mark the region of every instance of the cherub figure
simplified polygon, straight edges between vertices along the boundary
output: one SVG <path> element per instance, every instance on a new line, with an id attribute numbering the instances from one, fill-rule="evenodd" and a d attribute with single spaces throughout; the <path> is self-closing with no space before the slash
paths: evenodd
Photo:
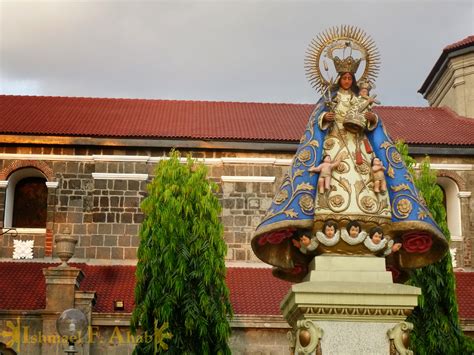
<path id="1" fill-rule="evenodd" d="M 329 220 L 324 223 L 324 224 L 321 232 L 316 232 L 316 236 L 319 242 L 326 246 L 332 246 L 338 243 L 340 239 L 340 233 L 337 229 L 337 223 L 333 220 Z"/>
<path id="2" fill-rule="evenodd" d="M 299 240 L 297 240 L 293 239 L 292 241 L 294 246 L 298 248 L 303 254 L 307 254 L 308 251 L 315 251 L 319 244 L 316 238 L 311 238 L 307 235 L 303 233 L 299 236 Z"/>
<path id="3" fill-rule="evenodd" d="M 376 157 L 372 159 L 371 166 L 372 173 L 373 177 L 374 187 L 374 192 L 377 193 L 381 193 L 379 192 L 385 193 L 387 190 L 387 184 L 385 179 L 384 172 L 386 170 L 381 161 L 379 158 Z"/>
<path id="4" fill-rule="evenodd" d="M 363 231 L 359 222 L 355 220 L 351 221 L 347 224 L 346 228 L 341 231 L 341 237 L 344 241 L 350 245 L 355 245 L 361 243 L 365 240 L 367 236 L 367 232 Z"/>
<path id="5" fill-rule="evenodd" d="M 383 233 L 383 231 L 381 227 L 373 227 L 369 232 L 369 238 L 371 239 L 372 243 L 377 245 L 381 243 L 381 242 L 384 238 Z"/>
<path id="6" fill-rule="evenodd" d="M 329 220 L 325 222 L 323 226 L 323 232 L 327 238 L 331 239 L 335 236 L 337 229 L 337 224 L 333 220 Z"/>
<path id="7" fill-rule="evenodd" d="M 323 157 L 323 161 L 318 167 L 312 167 L 307 170 L 310 172 L 321 172 L 318 181 L 318 190 L 321 195 L 327 190 L 328 191 L 330 190 L 331 176 L 332 169 L 336 167 L 340 164 L 340 160 L 336 160 L 335 162 L 332 162 L 331 158 L 328 154 Z"/>
<path id="8" fill-rule="evenodd" d="M 355 221 L 350 221 L 346 227 L 346 229 L 348 233 L 351 238 L 357 238 L 357 237 L 361 231 L 361 228 L 359 222 Z"/>
<path id="9" fill-rule="evenodd" d="M 370 229 L 369 233 L 369 237 L 364 242 L 365 246 L 371 251 L 376 252 L 385 249 L 384 256 L 386 256 L 394 252 L 399 251 L 402 245 L 401 243 L 395 243 L 391 239 L 387 241 L 384 237 L 383 230 L 379 225 Z"/>

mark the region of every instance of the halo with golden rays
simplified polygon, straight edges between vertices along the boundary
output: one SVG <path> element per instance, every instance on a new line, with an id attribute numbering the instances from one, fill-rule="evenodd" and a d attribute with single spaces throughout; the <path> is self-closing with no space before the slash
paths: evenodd
<path id="1" fill-rule="evenodd" d="M 333 61 L 333 51 L 337 49 L 343 49 L 349 46 L 351 51 L 359 51 L 361 55 L 361 59 L 365 61 L 365 69 L 358 81 L 366 81 L 372 84 L 374 83 L 380 68 L 380 55 L 373 39 L 369 36 L 361 29 L 354 26 L 343 25 L 330 28 L 317 35 L 311 42 L 306 52 L 305 65 L 306 76 L 314 88 L 322 92 L 329 84 L 329 78 L 325 78 L 320 69 L 322 56 Z M 327 72 L 327 63 L 323 60 L 323 66 Z"/>

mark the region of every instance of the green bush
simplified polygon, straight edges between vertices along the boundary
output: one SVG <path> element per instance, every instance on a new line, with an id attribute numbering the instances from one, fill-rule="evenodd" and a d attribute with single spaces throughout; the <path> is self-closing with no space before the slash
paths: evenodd
<path id="1" fill-rule="evenodd" d="M 458 314 L 458 307 L 455 290 L 455 278 L 452 267 L 451 255 L 448 251 L 443 258 L 434 264 L 413 271 L 408 283 L 421 288 L 422 294 L 419 298 L 419 304 L 407 320 L 415 325 L 411 335 L 411 346 L 416 354 L 425 355 L 471 354 L 474 350 L 474 344 L 473 340 L 464 335 L 461 329 Z M 436 182 L 437 178 L 435 171 L 431 170 L 429 157 L 425 157 L 415 173 L 414 168 L 415 160 L 408 155 L 408 146 L 403 142 L 397 142 L 397 148 L 400 152 L 407 167 L 414 177 L 414 183 L 424 198 L 433 217 L 449 241 L 450 235 L 446 219 L 446 212 L 443 201 L 443 192 Z"/>
<path id="2" fill-rule="evenodd" d="M 148 195 L 141 204 L 145 217 L 140 230 L 140 244 L 138 250 L 138 261 L 136 273 L 135 304 L 131 322 L 132 331 L 136 333 L 138 328 L 147 333 L 157 335 L 154 342 L 144 342 L 137 344 L 134 354 L 153 354 L 165 352 L 172 354 L 231 354 L 227 342 L 231 331 L 228 318 L 233 315 L 225 279 L 226 270 L 224 260 L 227 248 L 223 237 L 223 227 L 220 221 L 221 206 L 216 196 L 217 185 L 207 179 L 207 168 L 202 164 L 196 164 L 189 156 L 186 164 L 180 163 L 180 154 L 176 151 L 171 151 L 169 159 L 160 162 L 156 170 L 156 176 L 148 186 Z"/>

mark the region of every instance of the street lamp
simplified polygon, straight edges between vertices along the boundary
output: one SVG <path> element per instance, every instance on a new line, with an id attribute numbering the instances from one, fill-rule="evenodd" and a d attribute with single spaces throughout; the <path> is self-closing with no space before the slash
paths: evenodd
<path id="1" fill-rule="evenodd" d="M 75 342 L 84 336 L 88 325 L 87 319 L 83 312 L 78 309 L 71 308 L 66 310 L 61 314 L 56 323 L 57 331 L 63 338 L 67 338 L 68 342 L 68 347 L 65 351 L 66 354 L 74 354 L 78 352 L 75 348 Z"/>

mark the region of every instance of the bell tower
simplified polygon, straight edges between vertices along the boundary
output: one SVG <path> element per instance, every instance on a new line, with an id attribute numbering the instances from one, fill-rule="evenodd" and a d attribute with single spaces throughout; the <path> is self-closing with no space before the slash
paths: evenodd
<path id="1" fill-rule="evenodd" d="M 474 118 L 474 36 L 469 36 L 461 40 L 445 47 L 441 55 L 435 64 L 419 91 L 429 103 L 433 107 L 447 106 L 459 115 L 465 117 Z"/>

